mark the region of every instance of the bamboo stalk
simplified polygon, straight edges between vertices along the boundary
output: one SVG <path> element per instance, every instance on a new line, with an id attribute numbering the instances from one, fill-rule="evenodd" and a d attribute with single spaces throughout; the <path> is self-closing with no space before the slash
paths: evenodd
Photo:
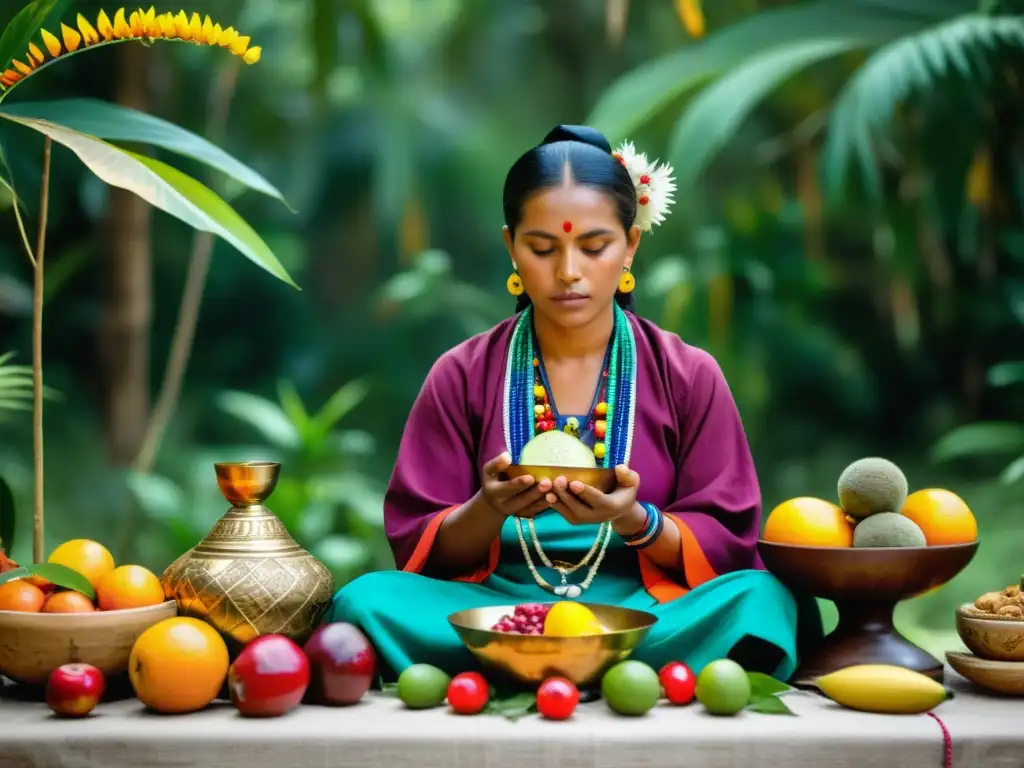
<path id="1" fill-rule="evenodd" d="M 33 288 L 33 327 L 32 336 L 33 358 L 32 366 L 33 374 L 34 495 L 33 534 L 33 563 L 42 563 L 44 556 L 44 526 L 43 417 L 42 326 L 44 275 L 44 260 L 48 211 L 48 196 L 50 176 L 51 138 L 45 137 L 41 183 L 41 195 L 36 254 L 35 258 Z"/>

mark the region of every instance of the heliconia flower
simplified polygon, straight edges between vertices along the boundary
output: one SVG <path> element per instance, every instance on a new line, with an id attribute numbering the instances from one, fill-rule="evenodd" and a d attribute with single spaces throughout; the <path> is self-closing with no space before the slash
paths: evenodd
<path id="1" fill-rule="evenodd" d="M 97 16 L 95 26 L 80 13 L 76 17 L 76 29 L 62 22 L 58 36 L 45 29 L 40 30 L 40 44 L 30 42 L 25 57 L 10 62 L 8 67 L 0 73 L 0 87 L 7 89 L 32 74 L 39 68 L 65 55 L 90 47 L 129 40 L 170 40 L 224 48 L 248 64 L 255 64 L 261 59 L 261 47 L 250 45 L 250 37 L 241 35 L 231 27 L 224 28 L 213 22 L 209 15 L 204 18 L 194 11 L 190 16 L 183 11 L 158 13 L 151 6 L 148 10 L 138 9 L 127 13 L 125 8 L 117 9 L 112 20 L 102 9 Z"/>

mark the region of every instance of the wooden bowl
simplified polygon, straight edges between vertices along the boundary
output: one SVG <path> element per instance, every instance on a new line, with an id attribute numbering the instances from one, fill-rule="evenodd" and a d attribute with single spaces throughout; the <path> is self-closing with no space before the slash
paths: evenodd
<path id="1" fill-rule="evenodd" d="M 609 605 L 582 603 L 592 610 L 601 624 L 607 629 L 605 633 L 572 637 L 556 637 L 540 635 L 524 635 L 495 631 L 490 628 L 503 616 L 514 613 L 515 605 L 497 606 L 468 610 L 451 614 L 448 619 L 468 650 L 485 666 L 508 678 L 530 685 L 537 685 L 551 675 L 562 675 L 581 687 L 593 684 L 613 664 L 628 657 L 658 620 L 651 613 Z"/>
<path id="2" fill-rule="evenodd" d="M 506 470 L 506 474 L 511 478 L 527 475 L 531 475 L 536 481 L 547 479 L 552 482 L 559 477 L 565 477 L 569 482 L 578 481 L 595 488 L 605 493 L 611 492 L 617 486 L 617 481 L 614 468 L 588 468 L 530 465 L 517 465 L 513 464 Z"/>
<path id="3" fill-rule="evenodd" d="M 992 692 L 1019 697 L 1024 696 L 1024 662 L 1000 661 L 980 658 L 972 654 L 951 651 L 946 653 L 946 659 L 952 669 L 979 687 Z"/>
<path id="4" fill-rule="evenodd" d="M 974 655 L 980 659 L 987 660 L 1013 662 L 1024 662 L 1024 620 L 1013 620 L 984 617 L 977 614 L 971 603 L 965 603 L 956 610 L 955 618 L 956 628 L 961 639 Z"/>
<path id="5" fill-rule="evenodd" d="M 941 682 L 943 678 L 943 663 L 904 638 L 893 626 L 893 612 L 898 602 L 945 584 L 968 565 L 977 551 L 978 541 L 957 545 L 902 548 L 810 547 L 758 541 L 758 549 L 766 568 L 792 591 L 834 601 L 839 614 L 839 624 L 819 648 L 804 656 L 791 682 L 797 687 L 812 688 L 817 677 L 853 664 L 880 663 L 906 667 L 927 675 Z"/>
<path id="6" fill-rule="evenodd" d="M 176 616 L 178 609 L 176 601 L 169 600 L 157 605 L 143 608 L 85 613 L 51 614 L 8 611 L 0 611 L 0 673 L 14 681 L 30 685 L 44 684 L 52 670 L 64 664 L 78 662 L 91 664 L 110 676 L 126 671 L 134 642 L 143 631 L 162 620 Z"/>

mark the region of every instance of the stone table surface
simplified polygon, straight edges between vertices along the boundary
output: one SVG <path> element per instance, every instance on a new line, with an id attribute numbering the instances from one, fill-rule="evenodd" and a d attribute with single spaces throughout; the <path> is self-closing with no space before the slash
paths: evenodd
<path id="1" fill-rule="evenodd" d="M 242 719 L 228 703 L 218 701 L 202 712 L 172 717 L 148 713 L 135 698 L 103 703 L 88 719 L 70 720 L 54 718 L 44 704 L 12 697 L 10 689 L 0 696 L 0 768 L 236 768 L 328 768 L 506 768 L 580 766 L 650 768 L 724 766 L 795 768 L 941 768 L 944 764 L 944 743 L 941 723 L 929 715 L 890 716 L 844 710 L 815 693 L 795 691 L 785 697 L 796 716 L 745 713 L 731 718 L 709 716 L 697 705 L 680 708 L 662 705 L 640 719 L 614 716 L 602 700 L 583 705 L 569 722 L 548 722 L 533 714 L 514 722 L 498 716 L 455 716 L 445 708 L 410 712 L 395 698 L 371 692 L 360 704 L 345 708 L 303 706 L 281 719 Z M 951 670 L 945 682 L 957 695 L 934 710 L 952 737 L 952 764 L 958 768 L 1024 768 L 1024 701 L 984 695 Z"/>

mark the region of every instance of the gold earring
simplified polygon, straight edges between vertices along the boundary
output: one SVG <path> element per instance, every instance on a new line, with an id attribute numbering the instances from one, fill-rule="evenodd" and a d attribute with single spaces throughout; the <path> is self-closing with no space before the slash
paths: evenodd
<path id="1" fill-rule="evenodd" d="M 514 296 L 518 296 L 522 294 L 524 290 L 523 284 L 521 279 L 517 272 L 513 272 L 509 277 L 507 281 L 506 286 L 508 293 Z"/>
<path id="2" fill-rule="evenodd" d="M 621 293 L 629 293 L 633 291 L 636 283 L 635 278 L 631 273 L 628 267 L 623 269 L 623 273 L 620 278 L 618 288 Z"/>

